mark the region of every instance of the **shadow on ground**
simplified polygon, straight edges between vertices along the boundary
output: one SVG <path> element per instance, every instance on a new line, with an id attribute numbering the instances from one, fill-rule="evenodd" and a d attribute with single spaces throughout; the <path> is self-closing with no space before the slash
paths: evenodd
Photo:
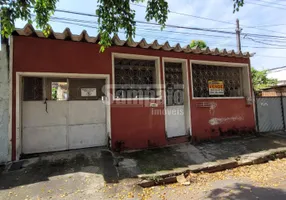
<path id="1" fill-rule="evenodd" d="M 126 153 L 119 154 L 122 158 L 117 167 L 115 164 L 115 159 L 112 153 L 107 150 L 97 148 L 47 154 L 43 154 L 36 158 L 28 159 L 29 164 L 24 162 L 23 168 L 18 170 L 5 172 L 0 173 L 0 189 L 6 189 L 50 180 L 52 177 L 79 172 L 83 172 L 88 173 L 102 177 L 103 182 L 110 183 L 116 183 L 122 179 L 135 177 L 140 174 L 152 174 L 156 172 L 161 171 L 183 168 L 196 164 L 200 164 L 233 157 L 238 157 L 245 154 L 282 147 L 286 147 L 286 133 L 279 134 L 270 134 L 252 138 L 210 143 L 206 143 L 194 146 L 189 144 L 183 144 L 164 148 Z"/>
<path id="2" fill-rule="evenodd" d="M 67 174 L 74 174 L 78 172 L 97 174 L 102 177 L 106 183 L 118 183 L 118 174 L 115 166 L 114 165 L 113 157 L 111 152 L 107 150 L 101 150 L 96 148 L 94 149 L 90 149 L 78 150 L 66 152 L 60 152 L 40 155 L 40 157 L 32 158 L 28 159 L 24 162 L 20 163 L 20 169 L 17 169 L 19 164 L 17 163 L 13 164 L 8 171 L 0 173 L 0 189 L 6 189 L 24 185 L 46 181 L 49 181 L 51 177 L 55 177 L 60 176 Z"/>
<path id="3" fill-rule="evenodd" d="M 267 200 L 271 199 L 280 200 L 284 200 L 286 196 L 286 192 L 283 190 L 274 188 L 270 188 L 254 186 L 250 184 L 244 184 L 238 183 L 234 185 L 236 186 L 232 186 L 219 189 L 212 190 L 208 197 L 210 199 L 216 200 L 216 199 L 220 200 L 221 199 L 230 200 L 234 200 L 238 199 L 243 200 L 245 199 L 250 200 L 264 199 Z"/>

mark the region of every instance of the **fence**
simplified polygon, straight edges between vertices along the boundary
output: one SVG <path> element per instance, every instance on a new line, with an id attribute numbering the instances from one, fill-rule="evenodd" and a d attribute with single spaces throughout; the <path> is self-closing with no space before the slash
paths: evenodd
<path id="1" fill-rule="evenodd" d="M 286 129 L 286 96 L 275 96 L 271 97 L 256 97 L 256 116 L 257 126 L 258 132 L 259 132 L 282 131 Z"/>

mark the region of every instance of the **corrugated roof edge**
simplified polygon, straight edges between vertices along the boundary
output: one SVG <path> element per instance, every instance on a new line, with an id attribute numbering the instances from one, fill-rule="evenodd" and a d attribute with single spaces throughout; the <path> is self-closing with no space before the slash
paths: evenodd
<path id="1" fill-rule="evenodd" d="M 148 44 L 144 38 L 140 42 L 136 42 L 132 40 L 121 40 L 118 35 L 114 35 L 112 39 L 112 45 L 119 46 L 126 46 L 135 48 L 152 49 L 158 50 L 169 51 L 189 53 L 200 54 L 220 56 L 231 57 L 239 57 L 248 58 L 254 55 L 247 52 L 241 53 L 243 52 L 235 52 L 234 50 L 228 51 L 225 49 L 220 50 L 217 48 L 213 49 L 209 49 L 209 47 L 205 48 L 196 47 L 192 48 L 188 45 L 182 48 L 179 43 L 174 46 L 170 46 L 169 42 L 167 41 L 163 44 L 159 44 L 157 40 L 150 44 Z M 99 34 L 97 37 L 93 37 L 89 36 L 86 30 L 83 30 L 81 34 L 79 35 L 72 34 L 72 33 L 68 27 L 61 33 L 56 33 L 51 28 L 49 36 L 45 37 L 42 31 L 38 31 L 34 29 L 34 27 L 30 24 L 26 24 L 24 28 L 20 29 L 15 29 L 12 35 L 16 35 L 32 37 L 45 38 L 63 40 L 68 40 L 77 42 L 98 43 L 100 39 Z"/>

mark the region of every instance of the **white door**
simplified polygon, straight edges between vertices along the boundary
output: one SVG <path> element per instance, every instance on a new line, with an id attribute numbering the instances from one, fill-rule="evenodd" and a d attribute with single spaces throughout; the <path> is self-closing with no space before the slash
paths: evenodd
<path id="1" fill-rule="evenodd" d="M 165 62 L 164 65 L 165 78 L 166 94 L 165 96 L 166 100 L 165 116 L 166 132 L 168 138 L 183 136 L 187 134 L 186 128 L 185 117 L 185 105 L 184 92 L 183 70 L 182 63 L 177 63 Z"/>
<path id="2" fill-rule="evenodd" d="M 23 111 L 22 120 L 22 152 L 26 154 L 74 149 L 108 145 L 107 144 L 106 115 L 106 105 L 100 100 L 92 100 L 86 101 L 83 100 L 79 101 L 47 101 L 47 105 L 42 101 L 23 101 L 22 104 Z"/>
<path id="3" fill-rule="evenodd" d="M 170 138 L 175 137 L 182 136 L 186 135 L 185 123 L 184 106 L 185 105 L 176 105 L 172 106 L 167 106 L 166 109 L 165 119 L 166 123 L 166 127 L 167 137 Z"/>

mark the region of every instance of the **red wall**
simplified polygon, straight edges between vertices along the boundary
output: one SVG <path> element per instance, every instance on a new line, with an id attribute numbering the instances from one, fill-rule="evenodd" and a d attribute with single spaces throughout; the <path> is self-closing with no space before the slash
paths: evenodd
<path id="1" fill-rule="evenodd" d="M 15 136 L 16 132 L 15 115 L 16 96 L 15 95 L 15 76 L 16 72 L 48 72 L 71 73 L 80 73 L 109 74 L 112 82 L 112 61 L 111 52 L 135 54 L 156 56 L 161 57 L 162 64 L 162 57 L 169 57 L 200 60 L 215 61 L 245 63 L 249 63 L 249 59 L 241 58 L 235 58 L 215 56 L 179 53 L 175 52 L 168 52 L 160 50 L 155 50 L 125 47 L 113 47 L 109 48 L 103 53 L 99 53 L 99 46 L 95 44 L 67 41 L 35 38 L 19 36 L 15 36 L 13 44 L 14 45 L 13 56 L 13 124 L 12 128 L 13 158 L 15 158 Z M 119 141 L 124 141 L 124 148 L 129 149 L 144 148 L 152 146 L 162 146 L 167 144 L 165 133 L 165 123 L 163 115 L 152 115 L 152 108 L 148 107 L 135 106 L 131 107 L 124 107 L 116 105 L 111 105 L 111 127 L 113 148 Z M 210 100 L 216 102 L 217 106 L 214 115 L 210 115 L 209 109 L 203 108 L 197 108 L 196 102 L 205 102 L 205 100 L 191 100 L 192 132 L 195 137 L 203 139 L 213 135 L 218 135 L 218 129 L 226 130 L 235 127 L 239 128 L 242 127 L 254 128 L 255 126 L 252 106 L 246 106 L 244 99 L 226 100 Z M 215 126 L 209 125 L 209 120 L 213 118 L 228 118 L 240 115 L 244 120 L 236 121 L 228 121 Z M 163 103 L 159 102 L 159 109 L 164 109 Z M 163 79 L 162 66 L 161 66 L 161 83 Z"/>
<path id="2" fill-rule="evenodd" d="M 200 140 L 212 138 L 222 135 L 222 136 L 230 134 L 243 133 L 246 131 L 252 131 L 255 127 L 253 111 L 253 106 L 246 106 L 246 102 L 245 99 L 226 99 L 224 100 L 202 100 L 206 103 L 214 103 L 216 107 L 214 109 L 199 107 L 199 103 L 203 102 L 200 100 L 193 100 L 191 104 L 192 120 L 192 128 L 194 140 Z"/>

